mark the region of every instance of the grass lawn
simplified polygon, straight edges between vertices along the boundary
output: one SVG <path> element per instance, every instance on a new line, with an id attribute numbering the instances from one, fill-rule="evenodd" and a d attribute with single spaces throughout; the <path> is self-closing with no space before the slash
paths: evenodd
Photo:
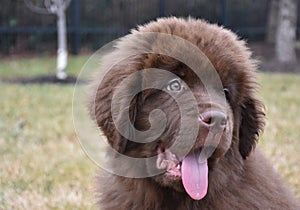
<path id="1" fill-rule="evenodd" d="M 0 83 L 0 176 L 1 180 L 0 187 L 0 209 L 95 209 L 93 193 L 94 176 L 99 169 L 86 157 L 77 140 L 74 131 L 72 119 L 72 103 L 73 85 L 60 86 L 52 85 L 15 85 Z M 260 142 L 260 147 L 269 158 L 274 166 L 284 177 L 300 199 L 300 79 L 300 75 L 268 74 L 260 74 L 261 90 L 260 96 L 266 105 L 268 119 L 265 131 Z M 55 58 L 44 57 L 36 59 L 1 60 L 0 65 L 0 78 L 20 76 L 30 76 L 53 73 L 55 66 Z M 84 56 L 70 58 L 70 65 L 67 71 L 74 76 L 78 73 L 88 57 Z"/>

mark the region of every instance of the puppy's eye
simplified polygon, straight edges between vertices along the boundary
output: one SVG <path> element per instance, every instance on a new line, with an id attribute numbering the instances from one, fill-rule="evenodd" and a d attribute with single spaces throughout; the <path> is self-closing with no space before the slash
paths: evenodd
<path id="1" fill-rule="evenodd" d="M 229 89 L 225 88 L 223 90 L 226 98 L 229 102 L 230 97 L 230 93 Z"/>
<path id="2" fill-rule="evenodd" d="M 177 79 L 173 79 L 175 80 L 170 81 L 167 87 L 167 90 L 171 91 L 178 92 L 182 90 L 182 86 L 181 82 Z"/>

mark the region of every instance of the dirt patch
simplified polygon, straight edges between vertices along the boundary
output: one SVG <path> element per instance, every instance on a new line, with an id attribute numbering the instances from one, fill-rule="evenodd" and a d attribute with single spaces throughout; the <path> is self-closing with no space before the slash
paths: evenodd
<path id="1" fill-rule="evenodd" d="M 23 77 L 17 78 L 1 79 L 0 81 L 5 83 L 18 84 L 62 84 L 60 85 L 69 84 L 75 84 L 78 78 L 71 76 L 69 76 L 65 79 L 59 79 L 54 75 L 41 75 L 39 76 L 27 78 Z M 78 80 L 78 82 L 79 84 L 86 83 L 86 81 L 80 80 Z"/>

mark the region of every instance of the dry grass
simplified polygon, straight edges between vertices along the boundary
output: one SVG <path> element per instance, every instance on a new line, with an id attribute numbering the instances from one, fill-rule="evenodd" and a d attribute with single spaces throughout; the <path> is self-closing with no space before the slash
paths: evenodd
<path id="1" fill-rule="evenodd" d="M 0 209 L 94 209 L 95 200 L 93 196 L 93 177 L 98 169 L 85 155 L 77 141 L 72 122 L 71 109 L 73 86 L 37 85 L 28 85 L 24 86 L 18 85 L 0 84 L 0 120 Z M 260 74 L 260 81 L 262 85 L 261 96 L 266 105 L 268 119 L 266 128 L 260 143 L 262 149 L 271 160 L 274 166 L 286 179 L 300 198 L 300 101 L 299 87 L 300 81 L 300 76 L 292 75 L 282 75 Z M 15 76 L 13 71 L 0 76 Z M 11 66 L 7 62 L 6 66 Z"/>
<path id="2" fill-rule="evenodd" d="M 274 167 L 285 177 L 287 181 L 293 188 L 300 199 L 300 93 L 299 95 L 300 87 L 300 75 L 268 74 L 262 74 L 260 78 L 261 88 L 261 96 L 266 106 L 267 116 L 267 122 L 265 130 L 260 143 L 262 149 L 272 162 Z"/>
<path id="3" fill-rule="evenodd" d="M 49 85 L 41 86 L 34 86 L 0 85 L 1 91 L 1 98 L 0 107 L 1 111 L 0 118 L 0 155 L 0 175 L 1 179 L 0 190 L 0 209 L 90 209 L 95 201 L 92 196 L 93 175 L 95 175 L 96 167 L 86 156 L 77 141 L 73 128 L 72 117 L 71 113 L 72 107 L 72 86 L 61 86 L 61 87 Z"/>

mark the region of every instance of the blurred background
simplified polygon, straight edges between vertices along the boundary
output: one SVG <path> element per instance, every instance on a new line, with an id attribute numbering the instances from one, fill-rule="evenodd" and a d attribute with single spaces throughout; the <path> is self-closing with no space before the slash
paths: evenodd
<path id="1" fill-rule="evenodd" d="M 53 55 L 57 53 L 57 47 L 59 29 L 57 21 L 61 16 L 56 8 L 61 4 L 66 3 L 63 13 L 65 22 L 64 26 L 66 44 L 66 49 L 70 55 L 76 55 L 90 53 L 98 49 L 106 43 L 126 34 L 139 24 L 143 24 L 160 17 L 166 17 L 170 16 L 203 18 L 210 22 L 225 26 L 235 32 L 242 38 L 254 45 L 253 49 L 257 56 L 262 56 L 264 60 L 262 71 L 284 71 L 274 59 L 288 63 L 296 61 L 297 48 L 300 44 L 296 42 L 296 36 L 299 32 L 300 23 L 299 18 L 299 5 L 298 0 L 247 0 L 243 1 L 237 0 L 190 0 L 185 2 L 178 0 L 102 0 L 96 1 L 86 0 L 3 0 L 0 9 L 0 57 L 7 57 L 17 55 L 23 56 L 44 55 Z M 294 72 L 300 72 L 296 65 L 290 65 L 285 71 Z"/>
<path id="2" fill-rule="evenodd" d="M 69 48 L 73 54 L 77 54 L 85 50 L 93 50 L 97 49 L 109 41 L 128 33 L 129 30 L 139 24 L 143 24 L 160 17 L 168 16 L 204 18 L 210 22 L 226 26 L 236 32 L 242 37 L 252 41 L 264 41 L 269 32 L 274 35 L 274 30 L 270 24 L 277 25 L 272 22 L 278 22 L 274 13 L 278 13 L 279 8 L 279 0 L 247 0 L 243 1 L 237 0 L 190 0 L 185 2 L 178 0 L 101 0 L 97 1 L 89 0 L 72 0 L 66 12 L 67 20 L 67 27 Z M 47 8 L 44 3 L 51 0 L 2 0 L 2 4 L 0 10 L 0 32 L 1 54 L 6 55 L 25 52 L 31 52 L 35 53 L 46 52 L 55 52 L 56 46 L 56 16 L 41 10 L 43 8 Z M 296 27 L 300 26 L 299 20 Z M 297 6 L 297 1 L 294 2 L 295 6 Z M 41 8 L 38 11 L 36 7 Z"/>
<path id="3" fill-rule="evenodd" d="M 300 199 L 300 91 L 300 44 L 299 40 L 300 28 L 300 0 L 294 0 L 150 0 L 1 0 L 0 13 L 0 179 L 0 209 L 95 209 L 94 176 L 99 169 L 86 157 L 77 140 L 72 121 L 72 97 L 74 85 L 79 72 L 92 53 L 105 44 L 130 32 L 132 28 L 158 18 L 172 16 L 201 18 L 225 27 L 238 34 L 241 39 L 245 39 L 255 58 L 259 60 L 259 68 L 260 96 L 266 105 L 267 119 L 266 129 L 260 140 L 260 147 L 271 160 L 276 170 L 280 172 Z"/>
<path id="4" fill-rule="evenodd" d="M 88 0 L 73 0 L 67 10 L 67 22 L 69 43 L 71 52 L 77 54 L 84 50 L 93 50 L 97 49 L 107 42 L 123 35 L 138 24 L 143 24 L 162 16 L 192 16 L 198 18 L 204 18 L 208 21 L 221 24 L 238 32 L 242 36 L 252 40 L 263 40 L 266 32 L 268 13 L 269 0 L 250 0 L 246 1 L 232 0 L 225 1 L 215 0 L 210 1 L 206 0 L 192 0 L 188 1 L 174 0 L 102 0 L 98 1 Z M 0 10 L 1 18 L 1 53 L 8 55 L 8 54 L 21 53 L 25 51 L 36 52 L 55 52 L 56 28 L 56 15 L 41 15 L 36 13 L 26 6 L 25 1 L 15 0 L 3 0 Z"/>

